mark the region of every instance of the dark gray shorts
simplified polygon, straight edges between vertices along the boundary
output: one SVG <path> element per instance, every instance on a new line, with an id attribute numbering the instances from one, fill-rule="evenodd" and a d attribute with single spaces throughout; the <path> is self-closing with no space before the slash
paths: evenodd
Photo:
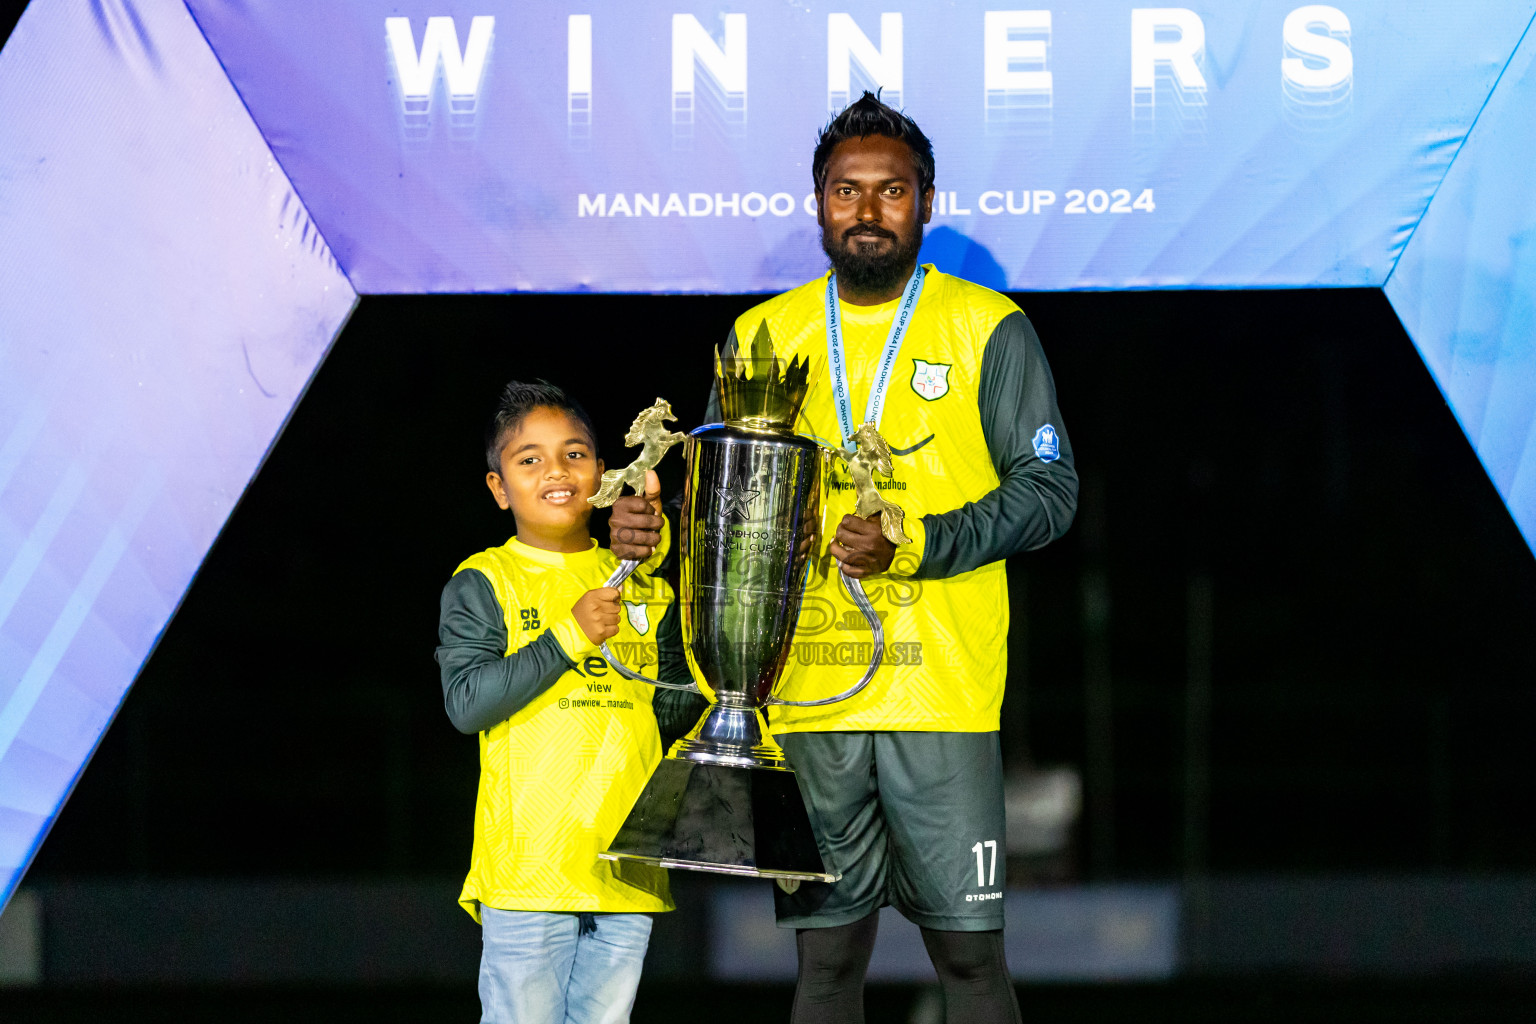
<path id="1" fill-rule="evenodd" d="M 1004 814 L 999 733 L 829 732 L 788 734 L 777 738 L 796 774 L 827 869 L 843 876 L 837 883 L 804 883 L 791 895 L 775 887 L 776 915 L 780 927 L 805 928 L 836 927 L 859 920 L 889 903 L 920 927 L 964 932 L 1003 928 Z"/>

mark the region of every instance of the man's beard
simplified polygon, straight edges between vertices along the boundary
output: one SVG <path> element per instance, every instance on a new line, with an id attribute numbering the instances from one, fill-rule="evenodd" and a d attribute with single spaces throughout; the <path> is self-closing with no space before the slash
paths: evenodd
<path id="1" fill-rule="evenodd" d="M 868 226 L 852 229 L 854 234 L 845 233 L 839 243 L 828 230 L 823 230 L 822 247 L 841 283 L 857 293 L 880 294 L 891 291 L 903 283 L 915 264 L 922 244 L 923 226 L 919 222 L 912 235 L 904 241 L 892 232 Z M 860 251 L 856 241 L 861 235 L 876 235 L 896 239 L 897 245 L 881 253 L 865 254 Z"/>

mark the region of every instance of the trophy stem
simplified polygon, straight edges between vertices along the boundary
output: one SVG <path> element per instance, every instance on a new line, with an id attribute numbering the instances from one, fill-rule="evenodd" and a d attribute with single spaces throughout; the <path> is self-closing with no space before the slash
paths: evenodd
<path id="1" fill-rule="evenodd" d="M 786 771 L 783 751 L 768 735 L 761 709 L 749 705 L 744 694 L 724 692 L 717 695 L 717 703 L 712 704 L 693 729 L 673 745 L 669 756 L 696 763 Z"/>

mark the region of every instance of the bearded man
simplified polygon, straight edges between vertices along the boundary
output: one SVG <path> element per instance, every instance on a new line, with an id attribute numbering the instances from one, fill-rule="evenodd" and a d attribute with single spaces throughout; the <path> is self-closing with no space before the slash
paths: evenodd
<path id="1" fill-rule="evenodd" d="M 942 986 L 950 1024 L 1020 1021 L 1003 951 L 1004 811 L 998 723 L 1006 673 L 1009 615 L 1004 558 L 1048 544 L 1066 531 L 1075 512 L 1077 479 L 1049 368 L 1032 325 L 1010 298 L 916 262 L 935 193 L 932 144 L 912 120 L 866 92 L 822 131 L 812 160 L 828 275 L 755 306 L 735 322 L 727 351 L 766 323 L 780 360 L 809 356 L 811 383 L 796 430 L 845 447 L 856 426 L 873 419 L 895 455 L 894 487 L 884 496 L 905 507 L 909 544 L 887 542 L 878 522 L 852 516 L 855 496 L 845 470 L 837 469 L 828 492 L 829 520 L 844 512 L 807 588 L 793 654 L 778 693 L 795 701 L 828 697 L 863 665 L 843 664 L 863 623 L 832 571 L 863 579 L 883 623 L 889 649 L 873 681 L 853 699 L 823 707 L 774 709 L 770 727 L 797 775 L 827 869 L 843 877 L 775 893 L 778 924 L 796 930 L 799 970 L 793 1024 L 863 1022 L 863 984 L 882 906 L 890 904 L 918 925 Z M 634 496 L 614 505 L 611 529 L 615 555 L 644 559 L 661 537 L 656 505 Z M 720 420 L 714 398 L 705 422 Z"/>

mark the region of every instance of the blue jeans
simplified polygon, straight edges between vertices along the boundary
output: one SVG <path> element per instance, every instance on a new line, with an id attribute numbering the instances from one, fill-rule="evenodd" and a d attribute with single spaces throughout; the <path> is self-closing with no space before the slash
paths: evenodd
<path id="1" fill-rule="evenodd" d="M 483 952 L 479 980 L 483 1024 L 625 1024 L 629 1020 L 652 925 L 651 915 L 634 913 L 595 914 L 596 930 L 580 935 L 578 914 L 498 910 L 481 904 Z"/>

